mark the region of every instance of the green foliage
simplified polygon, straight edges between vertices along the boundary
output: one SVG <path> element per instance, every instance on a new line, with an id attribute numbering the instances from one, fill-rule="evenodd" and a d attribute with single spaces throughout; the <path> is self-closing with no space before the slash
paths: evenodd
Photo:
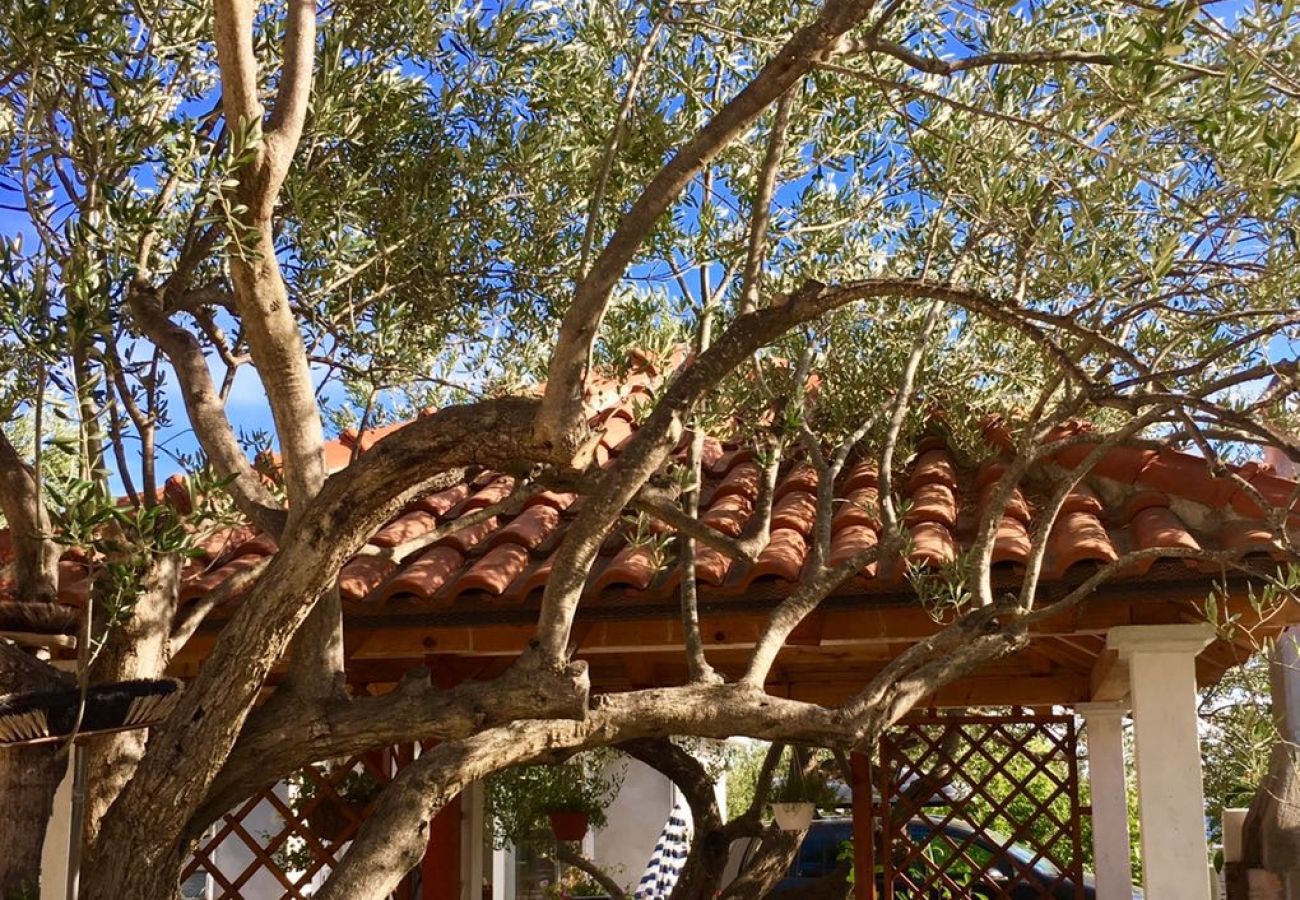
<path id="1" fill-rule="evenodd" d="M 770 795 L 770 803 L 811 803 L 816 807 L 823 808 L 837 805 L 840 799 L 839 792 L 830 784 L 828 776 L 819 769 L 806 775 L 797 771 L 775 782 Z"/>
<path id="2" fill-rule="evenodd" d="M 502 770 L 486 780 L 486 817 L 491 822 L 496 846 L 520 844 L 549 832 L 547 813 L 565 811 L 586 813 L 591 827 L 598 828 L 605 824 L 605 810 L 617 794 L 625 773 L 625 760 L 614 751 L 588 751 L 560 764 L 523 766 Z"/>
<path id="3" fill-rule="evenodd" d="M 1219 683 L 1201 692 L 1199 713 L 1203 724 L 1201 742 L 1206 810 L 1212 840 L 1221 841 L 1221 813 L 1224 808 L 1248 807 L 1267 775 L 1270 754 L 1279 737 L 1273 715 L 1270 697 L 1270 655 L 1262 653 L 1227 671 Z"/>

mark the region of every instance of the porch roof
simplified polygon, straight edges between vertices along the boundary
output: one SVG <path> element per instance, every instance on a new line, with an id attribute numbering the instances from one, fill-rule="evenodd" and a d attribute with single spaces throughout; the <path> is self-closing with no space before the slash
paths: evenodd
<path id="1" fill-rule="evenodd" d="M 509 475 L 486 472 L 446 490 L 419 497 L 382 528 L 340 574 L 350 655 L 358 670 L 386 682 L 392 668 L 431 655 L 480 660 L 507 657 L 523 647 L 564 531 L 583 500 L 554 490 L 532 493 L 509 511 L 431 541 L 427 536 L 507 498 L 516 486 Z M 906 564 L 943 565 L 965 549 L 1008 455 L 1010 436 L 996 421 L 984 428 L 982 453 L 962 455 L 939 435 L 924 438 L 896 476 L 911 540 L 908 559 L 883 559 L 844 584 L 795 637 L 774 674 L 821 695 L 834 682 L 852 681 L 937 627 L 918 604 L 906 576 Z M 1070 495 L 1050 537 L 1041 590 L 1058 593 L 1127 551 L 1157 547 L 1232 549 L 1268 561 L 1284 558 L 1262 510 L 1236 477 L 1214 473 L 1204 458 L 1150 442 L 1113 447 Z M 579 620 L 580 639 L 591 657 L 645 654 L 644 665 L 606 660 L 593 668 L 598 684 L 672 683 L 680 666 L 676 597 L 680 575 L 662 528 L 638 536 L 621 527 L 606 540 L 589 576 Z M 768 610 L 794 587 L 807 557 L 815 507 L 816 471 L 797 460 L 786 465 L 776 488 L 770 540 L 753 563 L 737 561 L 701 544 L 695 569 L 708 637 L 722 669 L 751 642 Z M 1187 560 L 1133 565 L 1071 619 L 1049 624 L 1002 677 L 1012 680 L 1068 669 L 1042 696 L 1090 695 L 1089 674 L 1101 655 L 1101 634 L 1110 624 L 1186 621 L 1219 573 Z M 997 577 L 1013 584 L 1028 555 L 1036 512 L 1063 474 L 1091 452 L 1086 423 L 1070 423 L 1054 434 L 1082 439 L 1032 469 L 1001 518 L 994 554 Z M 750 450 L 710 438 L 706 443 L 701 522 L 727 535 L 738 535 L 752 511 L 761 474 Z M 181 602 L 193 602 L 276 551 L 272 538 L 247 526 L 225 530 L 209 539 L 184 574 Z M 877 473 L 869 457 L 847 466 L 837 485 L 830 562 L 836 563 L 877 542 Z M 590 397 L 600 463 L 616 458 L 636 429 L 635 410 L 662 375 L 647 367 L 624 379 L 597 382 Z M 65 620 L 13 622 L 14 603 L 3 604 L 0 628 L 65 633 L 90 590 L 87 561 L 71 555 L 61 563 L 60 602 L 68 607 Z M 1270 503 L 1300 511 L 1297 484 L 1258 462 L 1232 469 Z M 397 426 L 343 435 L 326 448 L 331 469 L 341 469 Z M 1218 660 L 1203 673 L 1211 681 L 1247 651 L 1223 641 L 1206 656 Z M 202 657 L 211 633 L 199 634 L 177 661 L 182 670 Z M 212 631 L 240 599 L 236 592 L 210 615 Z M 467 674 L 489 674 L 494 664 L 464 663 Z M 6 562 L 7 534 L 0 531 L 0 563 Z M 8 587 L 0 573 L 0 600 Z"/>

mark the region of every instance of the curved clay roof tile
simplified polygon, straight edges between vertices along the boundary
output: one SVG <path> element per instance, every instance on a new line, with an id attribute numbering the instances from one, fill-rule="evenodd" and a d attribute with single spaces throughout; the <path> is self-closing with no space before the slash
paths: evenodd
<path id="1" fill-rule="evenodd" d="M 804 535 L 809 535 L 816 520 L 816 499 L 814 495 L 804 491 L 792 491 L 786 493 L 773 505 L 771 530 L 792 529 Z"/>
<path id="2" fill-rule="evenodd" d="M 487 553 L 446 588 L 445 596 L 439 598 L 450 605 L 463 594 L 471 592 L 481 592 L 499 597 L 529 564 L 528 550 L 515 543 L 504 543 Z"/>
<path id="3" fill-rule="evenodd" d="M 438 546 L 452 546 L 463 554 L 467 552 L 497 528 L 498 517 L 493 516 L 476 525 L 453 532 L 438 541 Z"/>
<path id="4" fill-rule="evenodd" d="M 853 525 L 867 525 L 877 529 L 880 525 L 879 510 L 879 496 L 878 491 L 874 486 L 857 490 L 851 493 L 840 502 L 832 520 L 832 530 Z"/>
<path id="5" fill-rule="evenodd" d="M 370 543 L 383 547 L 391 547 L 428 533 L 437 526 L 436 516 L 423 508 L 404 513 L 392 520 L 371 538 Z"/>
<path id="6" fill-rule="evenodd" d="M 852 466 L 844 477 L 838 489 L 839 493 L 850 494 L 861 489 L 872 488 L 876 487 L 879 482 L 878 468 L 874 460 L 862 460 Z"/>
<path id="7" fill-rule="evenodd" d="M 735 537 L 740 534 L 752 513 L 752 503 L 742 495 L 734 494 L 722 498 L 707 509 L 700 517 L 701 522 L 728 536 Z"/>
<path id="8" fill-rule="evenodd" d="M 441 516 L 468 498 L 471 491 L 470 485 L 462 483 L 441 491 L 418 498 L 410 505 L 421 508 L 437 516 Z"/>
<path id="9" fill-rule="evenodd" d="M 459 510 L 459 515 L 463 515 L 468 512 L 494 505 L 504 500 L 509 496 L 515 485 L 515 479 L 510 476 L 499 476 L 467 500 L 461 510 Z"/>
<path id="10" fill-rule="evenodd" d="M 910 528 L 912 548 L 908 555 L 908 560 L 918 564 L 941 565 L 951 562 L 956 556 L 956 545 L 951 531 L 945 526 L 931 522 L 922 522 Z"/>
<path id="11" fill-rule="evenodd" d="M 411 595 L 427 601 L 464 565 L 464 556 L 451 546 L 436 546 L 425 551 L 376 591 L 373 600 L 382 601 L 395 596 Z"/>
<path id="12" fill-rule="evenodd" d="M 355 557 L 346 563 L 340 571 L 338 581 L 340 593 L 344 600 L 357 601 L 367 596 L 377 587 L 396 569 L 396 565 L 390 560 L 376 556 L 364 555 Z"/>
<path id="13" fill-rule="evenodd" d="M 933 522 L 951 528 L 957 523 L 957 500 L 952 488 L 940 483 L 928 483 L 920 486 L 911 496 L 911 503 L 904 518 L 904 523 L 909 526 L 925 522 Z"/>
<path id="14" fill-rule="evenodd" d="M 714 491 L 710 500 L 710 505 L 731 494 L 739 494 L 752 501 L 757 497 L 761 476 L 761 472 L 758 466 L 751 462 L 746 462 L 733 466 Z"/>
<path id="15" fill-rule="evenodd" d="M 659 560 L 653 549 L 645 545 L 633 545 L 625 548 L 607 565 L 594 582 L 592 588 L 597 591 L 618 585 L 630 587 L 639 590 L 646 589 L 659 571 Z"/>
<path id="16" fill-rule="evenodd" d="M 1011 563 L 1021 565 L 1026 564 L 1032 551 L 1031 538 L 1024 522 L 1018 518 L 1010 515 L 1004 515 L 1000 520 L 995 537 L 992 555 L 992 564 Z"/>
<path id="17" fill-rule="evenodd" d="M 816 471 L 812 466 L 805 464 L 799 464 L 777 483 L 773 496 L 777 501 L 791 493 L 802 493 L 815 495 L 819 479 Z"/>
<path id="18" fill-rule="evenodd" d="M 752 566 L 744 574 L 739 585 L 743 588 L 762 578 L 777 578 L 789 581 L 797 580 L 806 558 L 808 546 L 804 536 L 793 528 L 774 529 L 771 534 L 771 539 Z"/>
<path id="19" fill-rule="evenodd" d="M 1032 511 L 1024 495 L 1019 488 L 1015 488 L 1008 499 L 1002 512 L 1004 516 L 1008 516 L 1016 519 L 1027 525 L 1032 521 Z M 991 482 L 980 489 L 977 508 L 981 516 L 988 507 L 992 500 L 992 495 L 997 489 L 997 482 Z"/>
<path id="20" fill-rule="evenodd" d="M 1111 562 L 1118 558 L 1118 554 L 1105 529 L 1094 513 L 1077 510 L 1063 513 L 1058 517 L 1049 539 L 1049 552 L 1044 574 L 1050 577 L 1060 577 L 1075 564 L 1086 561 L 1105 563 Z"/>
<path id="21" fill-rule="evenodd" d="M 923 485 L 937 483 L 956 489 L 957 483 L 955 469 L 950 455 L 946 450 L 934 449 L 920 454 L 917 458 L 911 474 L 906 484 L 906 492 L 913 495 Z"/>
<path id="22" fill-rule="evenodd" d="M 561 513 L 550 505 L 535 505 L 525 509 L 506 526 L 490 536 L 486 544 L 490 548 L 495 548 L 504 543 L 511 543 L 521 546 L 527 550 L 534 549 L 553 533 L 560 523 Z"/>
<path id="23" fill-rule="evenodd" d="M 878 545 L 878 537 L 876 531 L 868 525 L 862 524 L 847 525 L 832 534 L 828 565 L 832 567 L 840 565 L 859 553 L 866 551 Z M 871 578 L 877 568 L 877 562 L 872 561 L 865 566 L 861 574 Z"/>

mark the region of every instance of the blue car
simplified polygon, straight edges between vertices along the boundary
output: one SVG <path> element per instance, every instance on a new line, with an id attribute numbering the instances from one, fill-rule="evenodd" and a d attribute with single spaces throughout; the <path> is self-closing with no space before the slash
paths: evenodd
<path id="1" fill-rule="evenodd" d="M 961 898 L 1009 898 L 1013 900 L 1081 900 L 1095 900 L 1096 892 L 1092 877 L 1085 875 L 1079 887 L 1047 860 L 1035 858 L 1036 854 L 1021 845 L 1009 844 L 997 834 L 978 834 L 968 823 L 918 816 L 908 823 L 909 836 L 917 845 L 926 844 L 931 863 L 942 864 L 953 847 L 962 847 L 963 856 L 975 861 L 982 872 L 974 872 L 960 860 L 944 868 L 950 879 L 962 888 L 959 896 L 949 888 L 914 889 L 901 877 L 895 884 L 894 896 L 900 900 L 957 900 Z M 852 842 L 852 822 L 847 816 L 814 820 L 786 877 L 778 883 L 768 897 L 792 900 L 821 878 L 833 872 L 840 863 L 847 842 Z M 732 850 L 731 873 L 743 871 L 757 846 L 757 840 L 740 842 Z M 883 896 L 883 874 L 877 873 L 878 896 Z M 946 841 L 932 841 L 936 829 L 941 828 Z M 1141 891 L 1134 889 L 1134 900 L 1142 898 Z M 918 864 L 916 881 L 923 881 Z"/>

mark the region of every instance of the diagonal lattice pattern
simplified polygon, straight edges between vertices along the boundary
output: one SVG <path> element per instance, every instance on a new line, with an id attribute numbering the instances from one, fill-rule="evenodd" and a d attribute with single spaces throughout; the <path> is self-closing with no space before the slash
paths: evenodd
<path id="1" fill-rule="evenodd" d="M 418 755 L 418 748 L 407 745 L 362 754 L 334 764 L 310 766 L 283 782 L 267 787 L 221 818 L 199 844 L 182 872 L 182 883 L 206 882 L 196 895 L 209 900 L 240 900 L 247 895 L 278 896 L 283 900 L 308 900 L 343 856 L 351 840 L 369 812 L 376 794 L 402 767 Z M 392 900 L 415 900 L 415 883 L 409 879 L 392 896 Z"/>
<path id="2" fill-rule="evenodd" d="M 927 718 L 892 728 L 881 740 L 879 769 L 882 884 L 880 894 L 887 900 L 979 898 L 1084 898 L 1082 832 L 1077 736 L 1072 716 L 966 717 Z"/>

